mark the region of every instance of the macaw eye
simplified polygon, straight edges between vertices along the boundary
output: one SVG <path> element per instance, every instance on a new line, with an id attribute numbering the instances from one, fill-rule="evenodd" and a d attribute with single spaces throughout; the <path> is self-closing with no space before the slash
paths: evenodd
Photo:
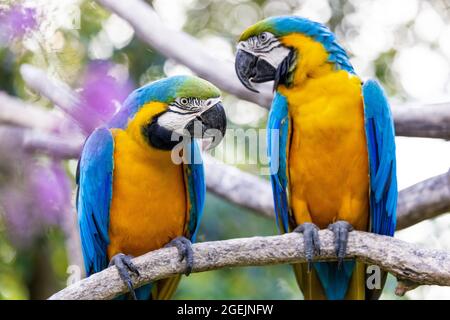
<path id="1" fill-rule="evenodd" d="M 260 41 L 263 42 L 267 40 L 268 39 L 268 35 L 264 32 L 265 33 L 261 33 L 259 36 Z"/>
<path id="2" fill-rule="evenodd" d="M 184 106 L 188 105 L 188 101 L 189 102 L 187 98 L 181 98 L 180 100 L 180 104 Z"/>

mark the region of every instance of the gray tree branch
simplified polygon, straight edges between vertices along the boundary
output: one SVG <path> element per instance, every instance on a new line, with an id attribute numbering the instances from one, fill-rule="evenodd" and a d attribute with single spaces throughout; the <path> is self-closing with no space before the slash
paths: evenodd
<path id="1" fill-rule="evenodd" d="M 396 136 L 416 137 L 450 139 L 450 103 L 443 103 L 441 104 L 419 105 L 392 105 L 392 112 L 395 124 Z"/>
<path id="2" fill-rule="evenodd" d="M 368 264 L 374 264 L 389 272 L 406 283 L 417 285 L 433 285 L 450 286 L 450 253 L 443 251 L 427 249 L 392 238 L 363 232 L 354 231 L 350 233 L 346 258 L 355 258 Z M 259 266 L 305 262 L 303 237 L 298 234 L 286 234 L 279 236 L 246 238 L 200 243 L 193 245 L 194 255 L 194 263 L 193 272 L 200 272 L 232 267 Z M 114 267 L 99 272 L 68 287 L 53 295 L 49 299 L 111 299 L 127 290 Z M 133 276 L 133 285 L 137 287 L 164 278 L 183 273 L 185 269 L 185 262 L 180 262 L 176 248 L 167 248 L 150 252 L 133 260 L 140 272 L 140 277 Z M 335 260 L 335 254 L 333 234 L 327 230 L 320 231 L 321 253 L 316 260 Z"/>
<path id="3" fill-rule="evenodd" d="M 127 21 L 132 25 L 138 37 L 161 54 L 178 62 L 188 67 L 198 75 L 210 81 L 225 91 L 245 100 L 253 102 L 265 108 L 271 107 L 272 93 L 268 86 L 263 87 L 260 94 L 253 93 L 242 86 L 235 74 L 233 61 L 224 61 L 217 58 L 195 38 L 186 33 L 172 30 L 163 23 L 151 6 L 141 0 L 122 1 L 118 0 L 96 0 L 101 4 Z M 396 127 L 396 134 L 400 136 L 450 139 L 450 103 L 433 105 L 411 105 L 393 106 L 392 110 Z"/>
<path id="4" fill-rule="evenodd" d="M 271 187 L 269 181 L 263 179 L 243 171 L 220 162 L 205 154 L 205 166 L 207 186 L 209 191 L 239 206 L 250 209 L 266 217 L 274 219 L 274 212 Z M 403 229 L 445 213 L 450 212 L 450 172 L 427 179 L 399 192 L 397 211 L 397 230 Z"/>
<path id="5" fill-rule="evenodd" d="M 428 179 L 405 189 L 400 192 L 398 200 L 397 213 L 397 229 L 402 229 L 444 213 L 450 212 L 450 170 L 447 173 Z"/>
<path id="6" fill-rule="evenodd" d="M 76 136 L 77 135 L 71 136 L 58 135 L 31 128 L 23 128 L 12 126 L 4 126 L 0 125 L 0 144 L 7 142 L 12 145 L 11 141 L 14 141 L 14 146 L 18 147 L 30 152 L 37 152 L 47 154 L 58 159 L 69 159 L 78 158 L 84 140 Z"/>
<path id="7" fill-rule="evenodd" d="M 11 96 L 4 92 L 0 91 L 0 125 L 10 125 L 22 127 L 32 127 L 41 130 L 49 130 L 56 127 L 61 120 L 59 117 L 42 108 L 24 102 L 19 98 Z"/>

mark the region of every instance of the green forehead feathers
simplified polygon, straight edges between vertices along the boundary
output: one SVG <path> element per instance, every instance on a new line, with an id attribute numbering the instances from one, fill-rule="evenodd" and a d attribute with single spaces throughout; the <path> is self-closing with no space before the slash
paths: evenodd
<path id="1" fill-rule="evenodd" d="M 260 21 L 246 29 L 241 35 L 239 39 L 239 41 L 245 41 L 253 36 L 259 35 L 260 34 L 264 32 L 270 32 L 274 34 L 276 33 L 272 23 L 271 24 L 269 19 L 265 19 L 265 20 Z"/>
<path id="2" fill-rule="evenodd" d="M 195 97 L 201 99 L 207 99 L 212 98 L 219 97 L 221 94 L 220 90 L 209 82 L 200 78 L 191 76 L 192 77 L 185 77 L 177 87 L 174 98 L 179 97 Z"/>

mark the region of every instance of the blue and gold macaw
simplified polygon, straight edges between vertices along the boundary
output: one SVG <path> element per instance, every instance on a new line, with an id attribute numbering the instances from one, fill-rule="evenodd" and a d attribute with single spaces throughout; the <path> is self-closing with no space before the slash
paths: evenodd
<path id="1" fill-rule="evenodd" d="M 226 119 L 218 88 L 206 81 L 192 76 L 176 76 L 151 83 L 134 91 L 127 99 L 122 107 L 107 126 L 98 128 L 87 139 L 80 158 L 77 176 L 78 189 L 77 200 L 77 209 L 85 267 L 88 276 L 104 269 L 110 265 L 116 266 L 122 279 L 127 285 L 133 298 L 170 299 L 177 286 L 181 276 L 177 276 L 133 290 L 129 272 L 139 273 L 130 258 L 169 245 L 175 245 L 187 263 L 186 275 L 190 272 L 193 262 L 191 244 L 195 239 L 203 209 L 205 193 L 204 171 L 198 146 L 190 137 L 200 138 L 212 131 L 212 145 L 217 145 L 226 128 Z M 172 151 L 182 139 L 187 140 L 182 153 L 187 162 L 181 163 L 175 158 Z"/>
<path id="2" fill-rule="evenodd" d="M 362 83 L 353 68 L 344 49 L 340 46 L 332 32 L 324 25 L 303 18 L 291 16 L 270 17 L 245 30 L 239 41 L 235 65 L 238 77 L 248 89 L 255 91 L 253 83 L 260 83 L 274 80 L 275 93 L 268 121 L 268 150 L 271 166 L 271 178 L 278 225 L 282 232 L 295 231 L 303 234 L 308 263 L 294 266 L 297 281 L 306 299 L 377 299 L 382 289 L 370 290 L 365 287 L 366 265 L 353 261 L 343 261 L 346 251 L 348 232 L 355 229 L 391 236 L 395 233 L 397 193 L 394 129 L 390 108 L 382 88 L 377 82 L 372 80 Z M 315 253 L 320 251 L 319 229 L 328 228 L 334 233 L 338 262 L 312 262 Z M 385 273 L 381 277 L 384 286 Z"/>

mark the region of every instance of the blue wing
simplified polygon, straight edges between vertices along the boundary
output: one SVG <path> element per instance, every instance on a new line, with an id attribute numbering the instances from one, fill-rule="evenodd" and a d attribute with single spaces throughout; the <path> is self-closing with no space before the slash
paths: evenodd
<path id="1" fill-rule="evenodd" d="M 371 232 L 379 234 L 393 236 L 396 226 L 396 212 L 398 191 L 397 187 L 396 170 L 395 141 L 395 133 L 393 120 L 388 101 L 381 86 L 375 80 L 370 80 L 364 83 L 362 90 L 364 102 L 365 122 L 366 137 L 368 148 L 369 157 L 370 187 Z"/>
<path id="2" fill-rule="evenodd" d="M 87 140 L 82 152 L 79 164 L 78 190 L 77 203 L 78 218 L 85 268 L 87 276 L 100 271 L 108 266 L 107 249 L 109 242 L 109 237 L 108 233 L 110 206 L 112 195 L 113 155 L 114 143 L 111 133 L 107 128 L 99 128 L 94 131 Z"/>
<path id="3" fill-rule="evenodd" d="M 283 232 L 289 232 L 289 211 L 287 193 L 288 180 L 287 175 L 287 152 L 289 133 L 289 122 L 287 101 L 284 96 L 276 91 L 272 104 L 267 127 L 268 155 L 270 163 L 270 174 L 274 200 L 274 204 L 278 228 Z"/>
<path id="4" fill-rule="evenodd" d="M 184 166 L 186 178 L 187 194 L 189 198 L 189 224 L 187 227 L 188 234 L 187 235 L 193 243 L 196 237 L 201 217 L 203 213 L 206 189 L 203 164 L 200 150 L 196 142 L 192 141 L 187 147 L 189 161 Z"/>

